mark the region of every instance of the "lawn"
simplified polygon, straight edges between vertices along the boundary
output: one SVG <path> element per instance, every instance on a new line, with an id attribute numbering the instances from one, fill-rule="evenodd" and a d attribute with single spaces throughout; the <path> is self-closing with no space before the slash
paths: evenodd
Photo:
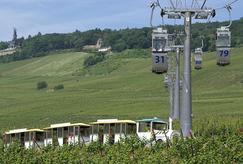
<path id="1" fill-rule="evenodd" d="M 43 57 L 4 64 L 0 64 L 0 130 L 5 130 L 15 128 L 30 128 L 37 127 L 41 128 L 47 126 L 52 123 L 71 122 L 89 122 L 101 118 L 139 119 L 145 117 L 156 117 L 168 118 L 169 112 L 169 95 L 163 84 L 163 76 L 151 74 L 151 59 L 145 56 L 141 57 L 130 55 L 137 50 L 131 50 L 124 53 L 110 55 L 108 59 L 88 69 L 83 69 L 83 61 L 90 54 L 79 52 L 58 53 Z M 243 125 L 243 56 L 242 54 L 243 48 L 237 48 L 232 50 L 232 61 L 231 65 L 223 67 L 216 66 L 215 53 L 208 53 L 204 55 L 203 69 L 199 71 L 192 70 L 193 112 L 193 123 L 194 127 L 199 127 L 202 122 L 213 121 L 221 122 L 228 124 L 238 122 Z M 36 87 L 38 81 L 46 81 L 48 84 L 48 90 L 37 90 Z M 53 91 L 53 87 L 59 84 L 64 84 L 64 90 Z"/>

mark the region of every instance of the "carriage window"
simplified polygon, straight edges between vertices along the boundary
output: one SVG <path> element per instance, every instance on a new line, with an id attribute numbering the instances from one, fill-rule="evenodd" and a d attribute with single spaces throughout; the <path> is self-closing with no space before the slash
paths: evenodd
<path id="1" fill-rule="evenodd" d="M 24 146 L 25 142 L 24 141 L 24 133 L 20 133 L 20 141 L 22 146 Z"/>
<path id="2" fill-rule="evenodd" d="M 16 139 L 19 140 L 21 140 L 21 133 L 17 133 L 16 135 Z"/>
<path id="3" fill-rule="evenodd" d="M 134 124 L 128 124 L 127 129 L 127 134 L 135 134 L 136 132 L 136 125 Z"/>
<path id="4" fill-rule="evenodd" d="M 104 133 L 104 124 L 99 124 L 98 127 L 98 133 Z"/>
<path id="5" fill-rule="evenodd" d="M 175 39 L 173 35 L 168 35 L 168 46 L 173 46 L 175 43 L 174 44 L 175 40 Z"/>
<path id="6" fill-rule="evenodd" d="M 201 64 L 203 62 L 199 61 L 194 62 L 197 64 Z"/>
<path id="7" fill-rule="evenodd" d="M 84 128 L 80 127 L 80 136 L 82 136 L 82 138 L 85 134 Z"/>
<path id="8" fill-rule="evenodd" d="M 107 134 L 109 133 L 110 125 L 111 124 L 105 124 L 104 127 L 104 133 Z"/>
<path id="9" fill-rule="evenodd" d="M 80 135 L 83 137 L 88 137 L 90 133 L 90 128 L 88 127 L 80 127 Z"/>
<path id="10" fill-rule="evenodd" d="M 10 135 L 6 135 L 4 136 L 5 142 L 6 143 L 10 143 Z"/>
<path id="11" fill-rule="evenodd" d="M 92 125 L 92 128 L 93 134 L 97 134 L 98 132 L 98 125 Z"/>
<path id="12" fill-rule="evenodd" d="M 25 132 L 27 133 L 24 133 L 24 137 L 25 141 L 29 141 L 29 132 Z"/>
<path id="13" fill-rule="evenodd" d="M 63 131 L 63 135 L 64 139 L 66 137 L 68 137 L 68 127 L 64 127 L 63 129 L 64 133 Z"/>
<path id="14" fill-rule="evenodd" d="M 31 141 L 35 139 L 34 133 L 32 131 L 30 134 L 30 139 Z"/>
<path id="15" fill-rule="evenodd" d="M 150 122 L 140 122 L 139 125 L 139 132 L 149 132 L 150 130 Z"/>
<path id="16" fill-rule="evenodd" d="M 152 125 L 154 130 L 166 130 L 167 128 L 167 124 L 165 123 L 153 123 L 153 125 Z"/>
<path id="17" fill-rule="evenodd" d="M 83 128 L 84 130 L 84 135 L 85 137 L 89 137 L 90 133 L 90 127 L 85 127 Z"/>
<path id="18" fill-rule="evenodd" d="M 228 46 L 230 43 L 230 39 L 229 35 L 225 34 L 220 34 L 217 39 L 217 45 L 220 46 Z"/>
<path id="19" fill-rule="evenodd" d="M 16 141 L 16 135 L 15 134 L 11 134 L 12 142 L 15 141 Z"/>
<path id="20" fill-rule="evenodd" d="M 74 127 L 69 127 L 69 136 L 74 136 Z"/>
<path id="21" fill-rule="evenodd" d="M 120 133 L 121 125 L 122 124 L 116 124 L 115 131 L 115 133 Z"/>
<path id="22" fill-rule="evenodd" d="M 63 128 L 58 128 L 58 137 L 62 137 L 63 136 L 62 132 L 63 134 Z"/>
<path id="23" fill-rule="evenodd" d="M 79 127 L 75 127 L 75 135 L 78 136 L 79 136 Z"/>
<path id="24" fill-rule="evenodd" d="M 122 133 L 124 133 L 125 135 L 126 129 L 126 124 L 122 124 Z"/>
<path id="25" fill-rule="evenodd" d="M 53 130 L 53 138 L 54 136 L 57 137 L 57 128 L 56 128 L 54 129 Z"/>
<path id="26" fill-rule="evenodd" d="M 52 134 L 51 136 L 51 130 L 47 130 L 46 134 L 47 136 L 47 138 L 51 138 Z"/>
<path id="27" fill-rule="evenodd" d="M 36 141 L 43 141 L 44 137 L 42 132 L 36 132 Z"/>
<path id="28" fill-rule="evenodd" d="M 161 37 L 157 37 L 153 39 L 153 49 L 155 49 L 157 51 L 162 51 L 164 48 L 166 44 L 166 42 L 165 38 Z"/>
<path id="29" fill-rule="evenodd" d="M 110 124 L 110 134 L 114 134 L 115 132 L 115 124 Z"/>
<path id="30" fill-rule="evenodd" d="M 195 52 L 195 56 L 201 56 L 202 55 L 201 52 Z"/>

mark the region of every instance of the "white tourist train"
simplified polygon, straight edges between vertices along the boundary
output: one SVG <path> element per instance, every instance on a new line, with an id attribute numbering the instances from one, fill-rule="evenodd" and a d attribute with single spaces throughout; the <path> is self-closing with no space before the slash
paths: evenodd
<path id="1" fill-rule="evenodd" d="M 84 144 L 88 144 L 91 142 L 99 142 L 102 144 L 108 143 L 113 144 L 119 142 L 124 138 L 129 137 L 133 135 L 137 135 L 141 140 L 164 141 L 171 139 L 176 135 L 181 135 L 176 131 L 172 129 L 172 124 L 170 119 L 169 123 L 161 119 L 154 117 L 156 118 L 137 120 L 138 121 L 129 120 L 107 119 L 100 119 L 95 122 L 89 124 L 81 123 L 76 123 L 72 124 L 69 122 L 67 123 L 53 124 L 48 127 L 41 129 L 16 129 L 7 131 L 3 135 L 3 139 L 5 147 L 7 147 L 15 141 L 17 141 L 26 148 L 41 148 L 45 146 L 52 145 L 57 145 L 61 146 L 65 145 Z"/>

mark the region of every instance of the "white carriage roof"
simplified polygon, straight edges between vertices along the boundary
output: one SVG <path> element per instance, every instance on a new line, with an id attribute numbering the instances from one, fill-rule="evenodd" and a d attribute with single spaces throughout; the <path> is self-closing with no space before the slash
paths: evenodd
<path id="1" fill-rule="evenodd" d="M 39 129 L 29 129 L 26 128 L 22 129 L 18 129 L 10 130 L 4 133 L 7 134 L 15 134 L 29 132 L 45 132 L 43 130 Z"/>
<path id="2" fill-rule="evenodd" d="M 97 122 L 96 122 L 89 123 L 94 125 L 95 124 L 105 124 L 120 123 L 125 123 L 136 124 L 136 122 L 131 120 L 125 120 L 111 119 L 106 119 L 102 120 L 97 120 Z"/>
<path id="3" fill-rule="evenodd" d="M 49 127 L 43 128 L 45 130 L 57 128 L 61 128 L 75 126 L 82 126 L 89 127 L 90 125 L 82 123 L 77 123 L 71 124 L 70 122 L 68 123 L 63 123 L 57 124 L 53 124 Z"/>
<path id="4" fill-rule="evenodd" d="M 10 130 L 4 133 L 7 134 L 11 134 L 22 133 L 27 131 L 27 128 L 22 128 L 24 129 L 16 129 Z"/>
<path id="5" fill-rule="evenodd" d="M 155 117 L 153 118 L 144 119 L 140 120 L 137 120 L 137 122 L 149 122 L 160 123 L 165 123 L 165 124 L 169 123 L 159 118 Z"/>
<path id="6" fill-rule="evenodd" d="M 27 130 L 27 132 L 44 132 L 44 130 L 38 129 L 31 129 Z"/>

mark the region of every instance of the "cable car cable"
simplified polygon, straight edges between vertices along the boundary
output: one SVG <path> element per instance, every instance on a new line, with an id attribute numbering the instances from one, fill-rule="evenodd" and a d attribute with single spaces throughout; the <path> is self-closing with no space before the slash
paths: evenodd
<path id="1" fill-rule="evenodd" d="M 230 5 L 226 5 L 225 7 L 226 9 L 229 13 L 229 19 L 230 23 L 227 27 L 227 28 L 231 27 L 232 23 L 231 13 L 232 7 Z"/>
<path id="2" fill-rule="evenodd" d="M 231 5 L 237 2 L 238 1 L 240 0 L 235 0 L 233 1 L 227 5 Z"/>
<path id="3" fill-rule="evenodd" d="M 200 6 L 197 0 L 196 1 L 197 5 L 200 9 Z"/>
<path id="4" fill-rule="evenodd" d="M 193 0 L 191 6 L 191 8 L 193 8 L 195 0 Z"/>
<path id="5" fill-rule="evenodd" d="M 157 5 L 161 10 L 162 8 L 160 4 L 160 2 L 161 1 L 157 0 Z"/>
<path id="6" fill-rule="evenodd" d="M 182 8 L 183 4 L 181 0 L 176 0 L 177 4 L 176 2 L 176 7 L 178 7 L 180 5 Z M 180 2 L 180 3 L 179 4 L 179 2 Z"/>
<path id="7" fill-rule="evenodd" d="M 154 11 L 157 6 L 159 6 L 161 9 L 161 7 L 158 0 L 156 1 L 158 2 L 153 2 L 150 6 L 150 8 L 152 8 L 151 12 L 150 21 L 150 26 L 153 27 L 152 20 L 153 22 Z"/>
<path id="8" fill-rule="evenodd" d="M 172 4 L 173 9 L 175 9 L 174 2 L 173 4 L 172 0 L 170 0 L 171 6 Z"/>
<path id="9" fill-rule="evenodd" d="M 151 11 L 150 22 L 150 26 L 153 27 L 152 20 L 153 22 L 154 9 L 155 9 L 154 2 L 151 6 L 152 10 Z"/>
<path id="10" fill-rule="evenodd" d="M 229 3 L 225 3 L 227 4 L 222 7 L 217 8 L 214 10 L 220 10 L 224 9 L 228 6 L 230 6 L 230 7 L 235 3 L 240 0 L 235 0 Z"/>
<path id="11" fill-rule="evenodd" d="M 211 23 L 212 15 L 209 15 L 208 19 L 208 23 Z"/>
<path id="12" fill-rule="evenodd" d="M 207 1 L 208 0 L 204 0 L 203 5 L 202 3 L 201 9 L 203 9 Z"/>
<path id="13" fill-rule="evenodd" d="M 152 8 L 151 12 L 150 21 L 150 26 L 153 27 L 153 23 L 154 11 L 156 7 L 159 7 L 162 11 L 162 8 L 160 4 L 159 0 L 155 1 L 157 2 L 153 2 L 150 6 L 150 8 Z M 163 23 L 162 22 L 162 24 L 163 24 Z"/>
<path id="14" fill-rule="evenodd" d="M 203 50 L 204 46 L 204 40 L 202 39 L 201 47 Z"/>
<path id="15" fill-rule="evenodd" d="M 191 6 L 191 8 L 196 7 L 196 4 L 200 9 L 200 6 L 197 0 L 193 0 Z"/>

